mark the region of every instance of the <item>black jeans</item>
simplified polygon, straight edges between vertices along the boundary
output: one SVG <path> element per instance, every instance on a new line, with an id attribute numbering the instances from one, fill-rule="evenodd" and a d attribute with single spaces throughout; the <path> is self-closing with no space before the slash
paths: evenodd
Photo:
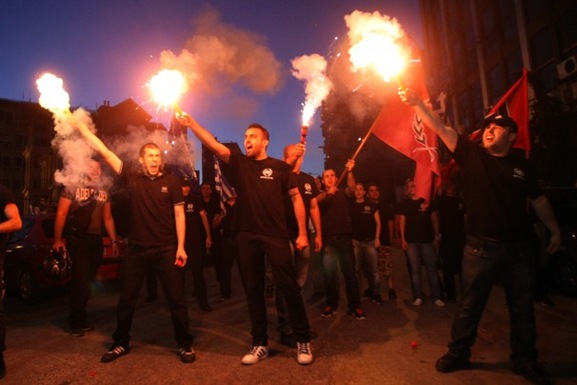
<path id="1" fill-rule="evenodd" d="M 72 328 L 81 328 L 87 325 L 87 314 L 86 309 L 90 294 L 90 286 L 94 282 L 97 270 L 101 263 L 103 256 L 103 251 L 102 236 L 93 234 L 68 234 L 66 246 L 72 260 L 70 290 L 70 306 L 69 323 Z"/>
<path id="2" fill-rule="evenodd" d="M 142 284 L 150 267 L 154 270 L 161 284 L 164 294 L 169 306 L 176 340 L 179 346 L 191 346 L 193 339 L 189 332 L 189 320 L 183 292 L 183 277 L 179 267 L 174 266 L 176 250 L 174 245 L 159 247 L 140 247 L 132 246 L 128 248 L 127 254 L 123 260 L 122 280 L 117 312 L 117 328 L 113 335 L 114 346 L 128 347 L 130 340 L 130 331 L 137 302 Z"/>
<path id="3" fill-rule="evenodd" d="M 505 243 L 484 238 L 468 236 L 466 243 L 462 265 L 462 277 L 461 294 L 458 304 L 458 310 L 452 325 L 451 334 L 452 340 L 449 344 L 449 350 L 453 355 L 468 359 L 470 355 L 470 349 L 475 341 L 480 318 L 485 307 L 493 284 L 497 278 L 501 278 L 504 289 L 509 310 L 510 324 L 510 338 L 511 352 L 510 359 L 516 364 L 533 361 L 537 359 L 538 354 L 536 348 L 536 327 L 533 306 L 533 298 L 535 279 L 536 250 L 532 248 L 530 242 Z"/>
<path id="4" fill-rule="evenodd" d="M 207 293 L 207 288 L 206 281 L 204 277 L 204 265 L 205 259 L 202 245 L 199 240 L 198 242 L 189 242 L 185 243 L 185 248 L 188 258 L 186 265 L 182 272 L 185 276 L 186 270 L 190 270 L 192 274 L 194 291 L 200 305 L 204 305 L 208 304 Z"/>
<path id="5" fill-rule="evenodd" d="M 283 297 L 287 305 L 291 327 L 298 342 L 310 342 L 310 337 L 308 320 L 301 294 L 301 289 L 296 280 L 296 276 L 288 239 L 274 237 L 245 232 L 239 232 L 237 239 L 239 251 L 238 264 L 248 304 L 251 323 L 251 334 L 253 338 L 253 346 L 268 346 L 266 305 L 265 298 L 265 255 L 268 257 L 271 267 L 276 288 Z"/>
<path id="6" fill-rule="evenodd" d="M 339 266 L 345 280 L 347 300 L 348 300 L 348 310 L 354 310 L 360 306 L 360 293 L 358 281 L 356 277 L 354 253 L 352 237 L 347 235 L 335 236 L 323 237 L 322 262 L 323 274 L 325 285 L 325 291 L 327 298 L 327 305 L 334 309 L 338 309 L 339 295 L 339 278 L 338 274 Z"/>
<path id="7" fill-rule="evenodd" d="M 222 251 L 220 254 L 220 272 L 217 273 L 220 286 L 220 293 L 223 298 L 230 298 L 232 294 L 232 269 L 234 261 L 238 259 L 238 246 L 236 237 L 224 235 L 222 239 Z"/>

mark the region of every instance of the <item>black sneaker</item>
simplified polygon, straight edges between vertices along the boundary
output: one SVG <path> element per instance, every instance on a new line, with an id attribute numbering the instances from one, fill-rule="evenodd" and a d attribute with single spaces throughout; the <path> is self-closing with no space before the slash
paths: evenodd
<path id="1" fill-rule="evenodd" d="M 75 337 L 81 337 L 85 335 L 85 332 L 93 331 L 95 326 L 89 323 L 84 323 L 86 324 L 76 326 L 72 326 L 70 330 L 70 334 Z"/>
<path id="2" fill-rule="evenodd" d="M 450 353 L 448 353 L 443 356 L 437 360 L 436 365 L 436 369 L 438 372 L 447 373 L 455 371 L 460 370 L 466 369 L 470 367 L 470 363 L 468 359 L 456 356 Z"/>
<path id="3" fill-rule="evenodd" d="M 101 358 L 101 362 L 104 363 L 108 363 L 113 361 L 120 357 L 129 353 L 129 349 L 128 347 L 118 346 L 112 346 Z"/>
<path id="4" fill-rule="evenodd" d="M 188 347 L 181 347 L 179 351 L 179 356 L 180 358 L 183 363 L 191 363 L 195 361 L 195 353 L 192 347 L 190 346 L 186 346 Z"/>
<path id="5" fill-rule="evenodd" d="M 321 317 L 328 318 L 329 318 L 336 314 L 336 309 L 332 308 L 332 307 L 327 305 L 321 313 Z"/>
<path id="6" fill-rule="evenodd" d="M 397 295 L 395 290 L 393 289 L 389 289 L 388 293 L 389 299 L 393 300 L 396 299 L 397 299 Z"/>
<path id="7" fill-rule="evenodd" d="M 537 301 L 541 306 L 546 307 L 552 307 L 554 306 L 554 302 L 547 296 L 543 296 Z"/>
<path id="8" fill-rule="evenodd" d="M 517 374 L 521 375 L 531 382 L 538 385 L 549 385 L 552 383 L 548 373 L 542 365 L 535 361 L 531 361 L 533 362 L 529 362 L 518 364 L 513 365 L 513 372 Z"/>
<path id="9" fill-rule="evenodd" d="M 377 304 L 380 305 L 384 304 L 384 302 L 380 294 L 379 294 L 372 296 L 372 301 Z"/>
<path id="10" fill-rule="evenodd" d="M 211 306 L 207 303 L 202 303 L 198 306 L 200 306 L 200 309 L 204 312 L 210 312 L 212 310 Z"/>
<path id="11" fill-rule="evenodd" d="M 350 310 L 346 313 L 349 315 L 353 316 L 358 320 L 363 320 L 366 318 L 366 314 L 364 313 L 362 309 L 358 308 L 354 309 L 356 310 Z"/>

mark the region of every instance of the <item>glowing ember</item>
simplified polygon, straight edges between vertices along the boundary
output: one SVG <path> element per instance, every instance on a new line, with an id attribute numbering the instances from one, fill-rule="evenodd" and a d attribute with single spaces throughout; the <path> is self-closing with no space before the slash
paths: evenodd
<path id="1" fill-rule="evenodd" d="M 371 69 L 375 71 L 386 81 L 398 76 L 405 66 L 411 53 L 408 48 L 401 44 L 401 40 L 406 36 L 397 20 L 386 15 L 382 15 L 377 11 L 371 14 L 358 11 L 355 11 L 351 14 L 344 17 L 349 30 L 348 35 L 351 45 L 349 50 L 350 60 L 355 70 L 362 69 Z"/>
<path id="2" fill-rule="evenodd" d="M 177 103 L 179 99 L 187 90 L 187 83 L 182 73 L 177 70 L 162 70 L 150 80 L 151 81 L 147 84 L 151 91 L 153 99 L 159 104 L 166 107 L 170 107 L 171 106 L 179 111 Z"/>
<path id="3" fill-rule="evenodd" d="M 292 73 L 297 79 L 305 81 L 305 100 L 302 111 L 302 126 L 308 126 L 315 112 L 330 92 L 332 84 L 328 78 L 324 75 L 327 65 L 326 61 L 322 56 L 317 54 L 306 55 L 296 58 L 291 61 L 293 68 Z"/>
<path id="4" fill-rule="evenodd" d="M 70 105 L 70 100 L 69 95 L 63 88 L 63 80 L 50 73 L 45 73 L 38 79 L 36 81 L 37 86 L 40 93 L 39 103 L 42 107 L 49 110 L 54 114 L 59 115 L 69 111 Z"/>

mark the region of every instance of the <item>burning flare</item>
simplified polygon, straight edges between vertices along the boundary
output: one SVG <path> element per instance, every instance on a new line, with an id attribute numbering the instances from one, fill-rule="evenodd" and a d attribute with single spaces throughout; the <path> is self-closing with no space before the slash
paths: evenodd
<path id="1" fill-rule="evenodd" d="M 38 79 L 36 81 L 37 86 L 40 93 L 39 104 L 44 108 L 52 112 L 54 115 L 59 116 L 69 113 L 70 103 L 70 98 L 68 93 L 63 88 L 63 80 L 50 73 L 45 73 Z"/>
<path id="2" fill-rule="evenodd" d="M 159 105 L 167 107 L 173 107 L 177 113 L 181 111 L 178 105 L 178 101 L 183 94 L 188 90 L 186 81 L 182 73 L 177 70 L 162 70 L 152 78 L 148 84 L 147 84 L 151 91 L 152 97 Z"/>
<path id="3" fill-rule="evenodd" d="M 349 30 L 348 35 L 350 42 L 349 56 L 354 70 L 363 69 L 370 69 L 376 71 L 387 82 L 392 78 L 397 78 L 408 62 L 410 55 L 410 50 L 400 43 L 406 35 L 397 20 L 386 15 L 381 15 L 377 10 L 373 14 L 356 11 L 344 17 Z"/>
<path id="4" fill-rule="evenodd" d="M 291 61 L 293 68 L 292 73 L 297 79 L 305 81 L 305 100 L 302 111 L 302 123 L 303 127 L 309 127 L 311 119 L 315 112 L 329 93 L 332 87 L 332 83 L 325 75 L 327 64 L 326 60 L 320 55 L 315 54 L 311 55 L 304 55 L 296 58 Z"/>

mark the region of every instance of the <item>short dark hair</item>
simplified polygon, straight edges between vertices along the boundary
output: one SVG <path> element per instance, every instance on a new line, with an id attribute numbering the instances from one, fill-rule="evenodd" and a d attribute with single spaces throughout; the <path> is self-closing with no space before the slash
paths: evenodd
<path id="1" fill-rule="evenodd" d="M 247 129 L 254 128 L 261 130 L 261 131 L 263 134 L 265 139 L 269 141 L 270 141 L 270 136 L 268 131 L 265 127 L 258 123 L 251 123 L 247 128 Z"/>
<path id="2" fill-rule="evenodd" d="M 142 158 L 144 156 L 146 148 L 147 149 L 156 149 L 160 150 L 159 146 L 155 143 L 151 142 L 149 142 L 145 144 L 140 148 L 139 154 Z"/>

